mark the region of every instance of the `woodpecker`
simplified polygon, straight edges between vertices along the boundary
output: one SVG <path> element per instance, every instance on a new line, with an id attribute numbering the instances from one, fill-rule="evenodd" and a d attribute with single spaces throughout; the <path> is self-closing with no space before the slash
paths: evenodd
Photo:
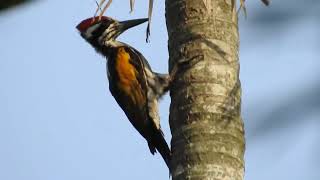
<path id="1" fill-rule="evenodd" d="M 104 16 L 88 18 L 84 20 L 75 27 L 79 30 L 81 36 L 90 44 L 94 47 L 97 52 L 107 58 L 107 75 L 109 82 L 109 89 L 112 95 L 118 104 L 122 109 L 131 123 L 140 134 L 146 139 L 151 153 L 154 155 L 157 150 L 159 152 L 170 170 L 171 151 L 166 142 L 160 126 L 160 120 L 158 112 L 158 99 L 168 91 L 171 79 L 169 74 L 162 74 L 153 72 L 147 61 L 141 53 L 134 48 L 122 42 L 115 40 L 119 35 L 128 29 L 148 21 L 148 18 L 124 21 L 120 22 L 109 17 Z"/>

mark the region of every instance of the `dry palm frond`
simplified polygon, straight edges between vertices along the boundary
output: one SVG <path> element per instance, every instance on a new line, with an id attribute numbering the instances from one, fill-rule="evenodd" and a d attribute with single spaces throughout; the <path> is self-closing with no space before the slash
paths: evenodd
<path id="1" fill-rule="evenodd" d="M 150 41 L 149 40 L 150 32 L 150 27 L 152 14 L 153 6 L 153 0 L 149 0 L 149 4 L 148 17 L 148 24 L 146 34 L 146 42 Z"/>
<path id="2" fill-rule="evenodd" d="M 146 32 L 146 42 L 149 42 L 150 30 L 151 19 L 152 15 L 153 5 L 153 0 L 149 0 L 149 4 L 148 15 L 148 24 Z M 135 0 L 130 0 L 130 12 L 132 12 L 134 7 Z"/>
<path id="3" fill-rule="evenodd" d="M 108 2 L 107 3 L 101 11 L 99 15 L 99 21 L 109 6 L 111 5 L 112 1 L 113 0 L 108 0 Z M 101 0 L 95 12 L 94 16 L 95 18 L 98 12 L 100 8 L 101 10 L 102 5 L 104 4 L 105 0 Z"/>
<path id="4" fill-rule="evenodd" d="M 243 10 L 245 18 L 247 18 L 247 13 L 245 5 L 245 0 L 240 0 L 240 6 L 237 12 L 238 14 L 242 8 L 242 10 Z"/>
<path id="5" fill-rule="evenodd" d="M 135 0 L 130 0 L 130 13 L 133 11 L 134 7 Z"/>
<path id="6" fill-rule="evenodd" d="M 108 0 L 107 4 L 104 6 L 102 10 L 101 9 L 101 8 L 105 2 L 107 0 L 100 0 L 100 3 L 99 3 L 97 8 L 95 12 L 94 17 L 96 16 L 100 8 L 99 20 L 100 18 L 101 20 L 101 18 L 105 12 L 112 2 L 112 0 Z M 152 14 L 153 4 L 153 0 L 149 0 L 148 18 L 149 20 L 148 19 L 148 24 L 146 34 L 146 39 L 147 43 L 149 41 L 150 31 L 150 27 Z M 134 6 L 135 0 L 129 0 L 130 4 L 130 12 L 132 12 L 134 8 Z"/>
<path id="7" fill-rule="evenodd" d="M 96 14 L 100 9 L 100 13 L 102 11 L 101 6 L 97 3 L 99 2 L 95 1 L 97 6 Z M 94 17 L 96 15 L 95 13 Z"/>
<path id="8" fill-rule="evenodd" d="M 267 7 L 270 3 L 270 1 L 268 0 L 261 0 Z"/>
<path id="9" fill-rule="evenodd" d="M 238 10 L 238 14 L 241 9 L 242 9 L 244 13 L 246 19 L 247 15 L 247 13 L 245 5 L 245 0 L 240 0 L 240 6 Z M 270 3 L 270 1 L 268 0 L 261 0 L 267 7 Z M 235 0 L 231 1 L 233 2 L 233 6 L 235 6 Z"/>

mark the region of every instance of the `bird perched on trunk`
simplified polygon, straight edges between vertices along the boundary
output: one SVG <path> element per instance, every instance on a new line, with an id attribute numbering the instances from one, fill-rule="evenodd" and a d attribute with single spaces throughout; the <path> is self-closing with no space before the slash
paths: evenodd
<path id="1" fill-rule="evenodd" d="M 84 20 L 76 26 L 82 37 L 95 48 L 96 51 L 107 58 L 107 74 L 109 82 L 109 90 L 119 105 L 125 113 L 130 122 L 136 129 L 147 141 L 151 153 L 153 154 L 157 151 L 159 151 L 170 171 L 170 166 L 171 152 L 164 138 L 160 125 L 160 119 L 158 113 L 158 99 L 168 91 L 171 79 L 169 74 L 160 74 L 152 71 L 150 66 L 141 53 L 132 47 L 122 42 L 117 41 L 116 38 L 125 31 L 130 28 L 148 21 L 148 18 L 131 20 L 120 22 L 109 17 L 101 16 L 103 17 L 95 17 Z"/>

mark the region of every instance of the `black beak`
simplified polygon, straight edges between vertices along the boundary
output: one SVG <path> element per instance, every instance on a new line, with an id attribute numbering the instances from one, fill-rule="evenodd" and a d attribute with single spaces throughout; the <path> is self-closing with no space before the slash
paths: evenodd
<path id="1" fill-rule="evenodd" d="M 149 18 L 141 18 L 143 19 L 138 19 L 130 20 L 119 22 L 120 24 L 120 33 L 122 33 L 128 29 L 132 28 L 133 27 L 141 24 L 149 20 L 147 19 Z"/>

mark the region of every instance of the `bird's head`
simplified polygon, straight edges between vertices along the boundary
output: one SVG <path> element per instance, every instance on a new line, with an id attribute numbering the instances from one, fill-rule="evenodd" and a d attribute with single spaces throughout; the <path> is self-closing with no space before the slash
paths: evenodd
<path id="1" fill-rule="evenodd" d="M 79 31 L 82 37 L 95 47 L 100 46 L 106 45 L 107 46 L 112 46 L 117 43 L 116 42 L 115 40 L 117 37 L 128 29 L 148 21 L 148 18 L 129 20 L 120 22 L 109 17 L 103 16 L 102 15 L 101 19 L 98 17 L 94 17 L 86 19 L 79 23 L 76 27 Z"/>

